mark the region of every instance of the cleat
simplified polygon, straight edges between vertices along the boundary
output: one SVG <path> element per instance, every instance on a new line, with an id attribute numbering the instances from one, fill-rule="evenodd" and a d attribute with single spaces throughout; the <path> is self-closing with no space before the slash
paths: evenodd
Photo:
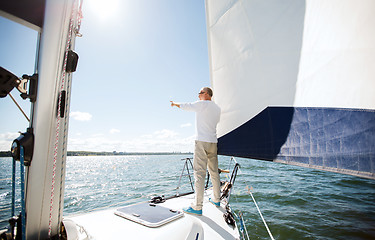
<path id="1" fill-rule="evenodd" d="M 202 210 L 195 210 L 191 207 L 187 207 L 189 208 L 183 208 L 183 212 L 187 213 L 188 214 L 194 214 L 200 216 L 202 215 Z"/>

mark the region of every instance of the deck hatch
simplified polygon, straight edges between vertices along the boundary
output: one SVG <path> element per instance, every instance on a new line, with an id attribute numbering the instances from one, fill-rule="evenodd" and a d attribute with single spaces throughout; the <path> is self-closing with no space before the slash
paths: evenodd
<path id="1" fill-rule="evenodd" d="M 145 202 L 147 203 L 142 203 L 131 205 L 125 207 L 119 208 L 114 213 L 119 216 L 135 222 L 144 225 L 148 227 L 157 227 L 161 226 L 178 218 L 183 216 L 183 213 L 181 211 L 170 209 L 156 204 Z"/>

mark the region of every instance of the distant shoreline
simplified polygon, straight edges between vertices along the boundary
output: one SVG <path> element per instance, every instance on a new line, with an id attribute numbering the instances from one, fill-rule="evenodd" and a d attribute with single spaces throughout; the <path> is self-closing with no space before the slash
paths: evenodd
<path id="1" fill-rule="evenodd" d="M 101 152 L 81 151 L 68 151 L 66 156 L 118 156 L 137 155 L 191 155 L 194 153 L 188 152 L 183 153 L 181 152 L 115 152 L 117 151 L 111 152 Z M 11 152 L 9 151 L 0 151 L 0 157 L 11 157 Z"/>

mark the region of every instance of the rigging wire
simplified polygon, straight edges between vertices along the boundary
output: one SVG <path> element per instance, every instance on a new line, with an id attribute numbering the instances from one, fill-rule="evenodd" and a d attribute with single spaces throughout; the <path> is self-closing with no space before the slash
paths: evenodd
<path id="1" fill-rule="evenodd" d="M 247 185 L 246 190 L 247 188 L 248 192 L 251 196 L 260 215 L 266 228 L 268 232 L 268 233 L 272 240 L 274 240 L 274 239 L 271 232 L 270 231 L 268 226 L 257 204 L 254 197 L 253 196 L 249 187 Z"/>

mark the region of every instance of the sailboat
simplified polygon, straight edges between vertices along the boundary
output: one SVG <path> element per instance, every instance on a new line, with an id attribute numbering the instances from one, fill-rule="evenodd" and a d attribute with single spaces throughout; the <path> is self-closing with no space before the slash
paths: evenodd
<path id="1" fill-rule="evenodd" d="M 302 1 L 284 1 L 206 0 L 206 9 L 211 83 L 215 93 L 214 99 L 222 109 L 222 118 L 218 127 L 219 139 L 219 154 L 279 162 L 370 178 L 374 178 L 375 158 L 375 100 L 373 75 L 375 75 L 374 16 L 375 3 L 371 0 L 356 1 L 352 0 L 340 1 L 308 0 Z M 177 196 L 157 202 L 149 202 L 75 216 L 63 217 L 64 184 L 71 81 L 79 57 L 74 51 L 75 38 L 79 35 L 82 0 L 38 0 L 33 2 L 25 1 L 2 1 L 0 5 L 1 15 L 37 30 L 40 34 L 37 66 L 34 75 L 25 77 L 22 81 L 5 69 L 1 70 L 6 80 L 0 96 L 4 96 L 16 85 L 32 103 L 32 114 L 29 129 L 13 142 L 12 156 L 26 166 L 25 177 L 25 200 L 17 234 L 25 239 L 40 239 L 64 237 L 68 239 L 92 239 L 156 237 L 171 239 L 240 239 L 236 225 L 230 226 L 223 218 L 223 213 L 228 213 L 227 202 L 223 201 L 219 209 L 205 200 L 205 216 L 197 217 L 182 214 L 180 209 L 192 200 L 193 194 Z M 154 222 L 138 218 L 144 208 L 147 212 L 168 213 L 167 218 Z M 19 85 L 26 81 L 30 83 L 28 92 Z"/>

